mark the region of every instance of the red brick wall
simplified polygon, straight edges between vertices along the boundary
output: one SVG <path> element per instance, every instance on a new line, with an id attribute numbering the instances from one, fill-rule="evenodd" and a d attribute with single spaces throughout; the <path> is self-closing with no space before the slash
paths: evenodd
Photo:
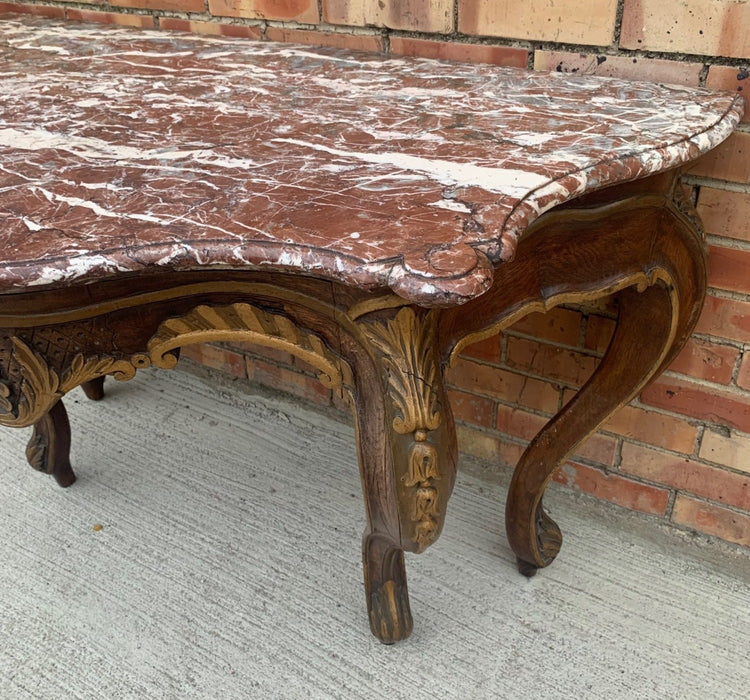
<path id="1" fill-rule="evenodd" d="M 375 0 L 76 0 L 75 7 L 64 2 L 0 4 L 0 11 L 21 11 L 80 20 L 274 40 L 342 46 L 411 55 L 532 67 L 712 87 L 750 93 L 750 0 Z M 700 162 L 685 179 L 706 226 L 710 253 L 710 292 L 695 334 L 668 372 L 592 437 L 559 473 L 557 481 L 627 507 L 670 519 L 676 524 L 750 546 L 750 109 L 741 130 Z M 564 308 L 525 319 L 499 337 L 468 348 L 448 377 L 463 451 L 512 466 L 531 437 L 586 378 L 603 352 L 613 325 L 614 309 L 603 304 L 586 309 Z M 286 354 L 244 346 L 229 348 L 202 346 L 185 353 L 204 363 L 325 404 L 334 401 L 309 368 Z"/>

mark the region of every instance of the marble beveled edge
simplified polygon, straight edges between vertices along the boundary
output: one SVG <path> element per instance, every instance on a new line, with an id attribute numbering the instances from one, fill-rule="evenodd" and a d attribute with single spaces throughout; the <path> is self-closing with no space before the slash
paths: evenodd
<path id="1" fill-rule="evenodd" d="M 744 114 L 744 99 L 736 94 L 727 109 L 714 123 L 699 133 L 659 148 L 631 154 L 621 158 L 610 158 L 551 181 L 531 191 L 519 201 L 507 217 L 501 236 L 502 243 L 499 259 L 490 255 L 491 259 L 506 262 L 513 259 L 518 239 L 533 221 L 552 208 L 598 190 L 652 176 L 689 164 L 718 146 L 735 131 Z M 476 243 L 479 250 L 496 245 L 496 239 Z M 560 183 L 567 181 L 578 182 L 574 189 Z M 590 187 L 589 179 L 596 172 L 596 184 Z M 635 173 L 627 177 L 628 172 Z"/>
<path id="2" fill-rule="evenodd" d="M 369 262 L 330 249 L 250 240 L 240 247 L 235 239 L 211 241 L 218 258 L 241 252 L 239 258 L 259 260 L 232 266 L 220 260 L 215 263 L 199 263 L 187 255 L 168 265 L 151 263 L 175 253 L 174 246 L 161 243 L 129 249 L 126 257 L 119 248 L 75 257 L 65 256 L 45 259 L 41 275 L 30 281 L 24 273 L 24 266 L 39 267 L 37 260 L 21 261 L 0 271 L 6 277 L 8 288 L 2 294 L 29 293 L 74 287 L 81 279 L 84 285 L 112 277 L 112 273 L 132 275 L 155 271 L 197 272 L 217 270 L 285 273 L 298 276 L 308 276 L 342 283 L 368 291 L 390 290 L 407 301 L 426 306 L 449 306 L 463 303 L 485 292 L 491 286 L 493 265 L 485 254 L 468 245 L 459 243 L 450 247 L 429 251 L 426 257 L 408 261 L 400 256 Z M 190 241 L 182 241 L 176 246 L 180 251 L 190 247 Z M 148 251 L 142 263 L 138 259 L 138 251 Z M 195 244 L 205 248 L 206 241 L 200 240 Z"/>

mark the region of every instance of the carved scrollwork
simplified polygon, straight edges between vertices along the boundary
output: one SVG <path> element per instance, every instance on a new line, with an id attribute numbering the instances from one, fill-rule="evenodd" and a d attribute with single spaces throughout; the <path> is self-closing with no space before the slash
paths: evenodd
<path id="1" fill-rule="evenodd" d="M 119 380 L 126 380 L 133 377 L 138 367 L 147 366 L 143 358 L 119 359 L 108 357 L 97 357 L 86 358 L 81 354 L 74 356 L 69 367 L 60 374 L 48 365 L 44 358 L 36 353 L 17 337 L 12 337 L 13 349 L 10 362 L 15 363 L 20 367 L 22 380 L 17 388 L 17 395 L 13 401 L 11 387 L 8 382 L 0 382 L 0 424 L 15 427 L 25 427 L 35 423 L 67 392 L 83 383 L 104 375 L 112 375 Z"/>
<path id="2" fill-rule="evenodd" d="M 412 308 L 404 307 L 390 320 L 383 324 L 371 323 L 364 326 L 365 334 L 372 345 L 380 352 L 387 375 L 388 389 L 396 414 L 392 422 L 393 429 L 400 434 L 412 434 L 414 441 L 409 450 L 407 471 L 402 478 L 404 485 L 413 489 L 412 520 L 415 524 L 414 539 L 420 552 L 434 541 L 438 533 L 438 517 L 440 513 L 439 493 L 434 484 L 442 478 L 437 449 L 428 440 L 429 432 L 439 428 L 442 420 L 436 388 L 438 384 L 438 368 L 431 342 L 434 332 L 435 316 L 429 313 L 420 316 Z"/>
<path id="3" fill-rule="evenodd" d="M 155 367 L 170 368 L 175 366 L 178 358 L 175 349 L 188 344 L 227 341 L 247 341 L 290 352 L 315 367 L 319 373 L 318 378 L 328 388 L 339 391 L 344 397 L 352 385 L 351 372 L 348 365 L 330 351 L 321 338 L 313 333 L 298 328 L 291 320 L 280 314 L 271 313 L 247 303 L 237 303 L 229 305 L 213 307 L 204 305 L 197 306 L 186 315 L 164 321 L 148 344 L 149 356 Z"/>
<path id="4" fill-rule="evenodd" d="M 352 386 L 351 372 L 347 364 L 335 356 L 315 334 L 298 329 L 288 318 L 242 303 L 218 307 L 198 306 L 185 316 L 164 321 L 148 344 L 148 353 L 138 353 L 127 358 L 75 355 L 67 368 L 59 372 L 50 366 L 44 358 L 18 337 L 13 336 L 8 376 L 19 375 L 22 380 L 14 382 L 0 380 L 0 425 L 23 427 L 35 424 L 67 392 L 79 385 L 105 375 L 113 375 L 118 381 L 132 378 L 137 370 L 152 365 L 163 368 L 173 368 L 177 361 L 176 348 L 186 344 L 222 340 L 247 340 L 290 351 L 318 369 L 320 380 L 328 387 L 343 392 Z"/>

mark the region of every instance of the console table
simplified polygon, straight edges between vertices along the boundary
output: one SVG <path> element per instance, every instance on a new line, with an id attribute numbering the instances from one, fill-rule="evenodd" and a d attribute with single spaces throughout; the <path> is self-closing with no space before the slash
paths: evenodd
<path id="1" fill-rule="evenodd" d="M 0 22 L 0 424 L 34 428 L 26 457 L 65 487 L 75 480 L 69 461 L 70 429 L 61 397 L 78 385 L 99 399 L 105 374 L 124 381 L 146 367 L 174 368 L 182 345 L 245 340 L 287 350 L 315 366 L 325 384 L 349 397 L 355 417 L 367 522 L 362 551 L 371 631 L 384 643 L 404 639 L 411 630 L 403 551 L 419 552 L 438 539 L 456 472 L 455 433 L 442 373 L 465 345 L 495 333 L 530 312 L 618 293 L 619 319 L 611 345 L 588 384 L 541 430 L 516 467 L 507 504 L 507 534 L 525 575 L 551 563 L 561 544 L 560 531 L 542 508 L 542 495 L 554 470 L 578 444 L 668 365 L 692 330 L 705 295 L 706 269 L 698 219 L 677 183 L 679 168 L 726 139 L 742 115 L 739 97 L 710 91 L 260 42 L 238 41 L 5 16 Z"/>

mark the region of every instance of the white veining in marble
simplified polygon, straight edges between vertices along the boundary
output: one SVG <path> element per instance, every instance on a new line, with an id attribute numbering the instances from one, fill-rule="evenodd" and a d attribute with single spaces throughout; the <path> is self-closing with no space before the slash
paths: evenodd
<path id="1" fill-rule="evenodd" d="M 493 266 L 512 259 L 519 234 L 540 214 L 576 196 L 611 184 L 644 177 L 692 160 L 728 137 L 740 117 L 741 101 L 730 94 L 471 64 L 456 64 L 288 45 L 6 17 L 0 26 L 0 289 L 94 281 L 121 272 L 163 267 L 185 270 L 219 266 L 253 269 L 282 268 L 372 288 L 389 287 L 406 298 L 426 304 L 457 304 L 481 293 L 491 284 Z"/>

